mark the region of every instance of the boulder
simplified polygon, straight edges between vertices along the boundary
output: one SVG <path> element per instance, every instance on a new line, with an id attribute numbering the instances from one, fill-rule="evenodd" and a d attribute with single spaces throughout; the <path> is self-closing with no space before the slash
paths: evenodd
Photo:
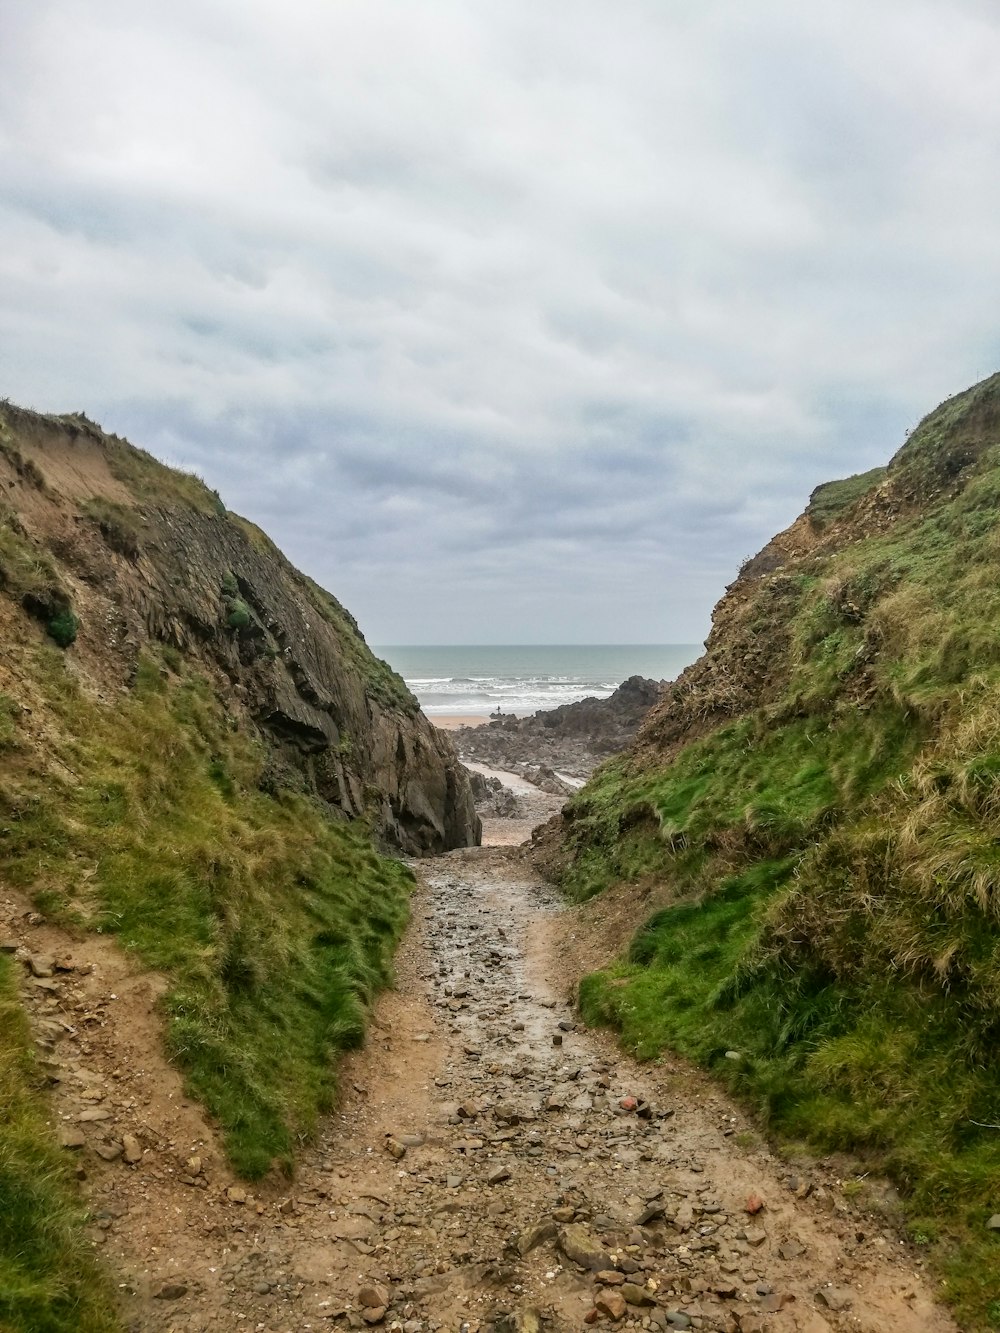
<path id="1" fill-rule="evenodd" d="M 583 1268 L 596 1272 L 613 1266 L 608 1252 L 592 1238 L 587 1229 L 582 1224 L 572 1223 L 562 1227 L 558 1234 L 558 1246 L 569 1260 Z"/>

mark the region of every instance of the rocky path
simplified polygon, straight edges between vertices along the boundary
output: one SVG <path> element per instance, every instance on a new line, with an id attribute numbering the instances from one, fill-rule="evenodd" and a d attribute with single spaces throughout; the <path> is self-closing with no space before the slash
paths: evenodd
<path id="1" fill-rule="evenodd" d="M 670 1065 L 635 1067 L 605 1037 L 578 1029 L 554 948 L 561 908 L 508 848 L 488 848 L 423 862 L 414 922 L 400 955 L 398 989 L 382 998 L 369 1044 L 345 1066 L 343 1104 L 304 1158 L 297 1181 L 248 1190 L 230 1177 L 201 1118 L 158 1053 L 154 980 L 130 977 L 110 943 L 95 938 L 69 948 L 11 898 L 4 905 L 8 947 L 18 944 L 64 1140 L 77 1158 L 94 1213 L 93 1236 L 119 1274 L 128 1317 L 135 1330 L 258 1330 L 272 1332 L 375 1326 L 410 1333 L 492 1333 L 580 1327 L 879 1333 L 943 1333 L 956 1327 L 934 1301 L 913 1255 L 881 1222 L 854 1212 L 829 1172 L 792 1172 L 762 1147 L 738 1111 L 698 1076 Z"/>

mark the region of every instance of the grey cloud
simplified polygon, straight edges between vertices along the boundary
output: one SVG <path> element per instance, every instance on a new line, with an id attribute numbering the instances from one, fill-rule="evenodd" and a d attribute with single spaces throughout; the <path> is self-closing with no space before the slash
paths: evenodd
<path id="1" fill-rule="evenodd" d="M 816 483 L 882 462 L 935 400 L 996 367 L 1000 110 L 995 94 L 1000 18 L 980 0 L 801 7 L 788 0 L 667 7 L 653 0 L 398 4 L 397 0 L 254 0 L 39 2 L 2 18 L 7 72 L 0 90 L 0 391 L 45 409 L 81 409 L 206 479 L 348 603 L 374 641 L 589 638 L 690 641 L 705 632 L 709 608 L 740 561 L 797 514 Z"/>

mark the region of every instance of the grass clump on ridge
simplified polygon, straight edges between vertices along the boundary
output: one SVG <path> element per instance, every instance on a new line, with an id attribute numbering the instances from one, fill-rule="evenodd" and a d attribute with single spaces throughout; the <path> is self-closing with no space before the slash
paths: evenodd
<path id="1" fill-rule="evenodd" d="M 102 436 L 103 444 L 112 474 L 127 487 L 140 502 L 155 506 L 167 503 L 178 503 L 204 514 L 225 517 L 227 510 L 217 491 L 211 490 L 199 476 L 163 464 L 146 451 L 114 436 Z"/>
<path id="2" fill-rule="evenodd" d="M 47 1106 L 38 1088 L 30 1035 L 19 999 L 11 960 L 0 954 L 0 1328 L 6 1333 L 120 1333 L 112 1286 L 95 1263 L 82 1228 L 83 1214 L 61 1150 L 56 1146 L 46 1120 Z"/>
<path id="3" fill-rule="evenodd" d="M 31 890 L 41 909 L 113 934 L 146 965 L 163 971 L 170 984 L 164 1003 L 167 1045 L 194 1092 L 217 1119 L 236 1170 L 253 1179 L 276 1163 L 290 1169 L 298 1141 L 307 1137 L 334 1094 L 336 1054 L 362 1041 L 368 1003 L 388 978 L 392 952 L 406 919 L 410 871 L 374 853 L 363 829 L 337 821 L 309 797 L 260 790 L 264 756 L 248 738 L 232 729 L 208 683 L 193 675 L 177 678 L 151 660 L 144 660 L 131 698 L 113 710 L 99 706 L 81 693 L 56 653 L 38 649 L 28 668 L 45 691 L 48 710 L 63 726 L 56 759 L 76 780 L 25 771 L 0 794 L 0 869 L 12 882 Z M 86 899 L 70 899 L 67 885 L 89 884 Z"/>
<path id="4" fill-rule="evenodd" d="M 859 499 L 877 486 L 885 476 L 885 467 L 878 467 L 842 480 L 822 484 L 813 491 L 806 512 L 816 526 L 825 526 L 843 513 Z"/>
<path id="5" fill-rule="evenodd" d="M 61 592 L 61 584 L 54 565 L 47 552 L 42 551 L 26 535 L 16 513 L 0 504 L 0 587 L 18 602 L 51 603 L 55 595 Z"/>
<path id="6" fill-rule="evenodd" d="M 586 1019 L 617 1026 L 626 1044 L 645 1058 L 672 1047 L 714 1071 L 779 1134 L 823 1150 L 848 1150 L 899 1184 L 910 1234 L 924 1246 L 965 1329 L 1000 1329 L 1000 1241 L 985 1225 L 1000 1208 L 1000 739 L 1000 380 L 994 379 L 933 412 L 886 471 L 878 501 L 890 519 L 850 530 L 850 508 L 872 489 L 867 476 L 837 484 L 816 528 L 841 517 L 833 542 L 801 557 L 802 594 L 767 626 L 767 580 L 743 582 L 745 624 L 782 649 L 770 677 L 768 701 L 677 748 L 663 760 L 635 755 L 612 760 L 569 805 L 565 889 L 581 899 L 625 879 L 655 886 L 663 906 L 639 931 L 623 961 L 582 981 L 581 1004 Z"/>
<path id="7" fill-rule="evenodd" d="M 69 595 L 64 587 L 48 554 L 28 538 L 16 515 L 0 505 L 0 589 L 6 592 L 37 620 L 41 621 L 50 637 L 61 647 L 67 648 L 76 640 L 80 622 L 71 608 Z"/>

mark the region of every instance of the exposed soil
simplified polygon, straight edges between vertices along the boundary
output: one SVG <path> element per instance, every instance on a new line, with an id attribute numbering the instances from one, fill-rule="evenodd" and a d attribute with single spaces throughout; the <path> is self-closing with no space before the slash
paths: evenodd
<path id="1" fill-rule="evenodd" d="M 297 1179 L 246 1187 L 229 1174 L 210 1128 L 160 1051 L 156 976 L 134 974 L 111 941 L 96 936 L 75 942 L 33 916 L 14 894 L 0 894 L 0 938 L 20 947 L 27 1000 L 50 1077 L 54 1117 L 78 1163 L 93 1214 L 92 1237 L 119 1278 L 127 1320 L 136 1331 L 262 1330 L 268 1333 L 376 1324 L 405 1331 L 575 1329 L 595 1319 L 602 1327 L 884 1333 L 943 1333 L 956 1327 L 934 1298 L 916 1254 L 900 1242 L 887 1219 L 848 1202 L 832 1164 L 789 1165 L 770 1153 L 741 1112 L 699 1075 L 673 1060 L 637 1067 L 603 1034 L 579 1030 L 571 1003 L 577 955 L 568 946 L 595 932 L 595 913 L 569 913 L 511 847 L 463 850 L 419 863 L 413 922 L 399 955 L 397 989 L 381 998 L 367 1045 L 345 1063 L 341 1105 L 303 1155 Z"/>

